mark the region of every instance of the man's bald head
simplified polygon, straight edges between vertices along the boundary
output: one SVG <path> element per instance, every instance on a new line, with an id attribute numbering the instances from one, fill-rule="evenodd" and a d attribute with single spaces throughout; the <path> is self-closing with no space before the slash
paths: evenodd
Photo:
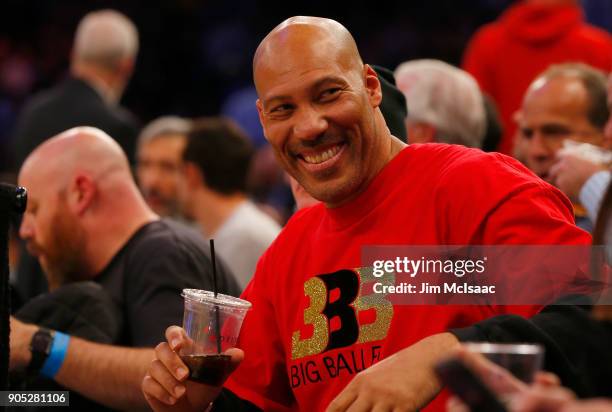
<path id="1" fill-rule="evenodd" d="M 29 189 L 29 201 L 20 229 L 20 235 L 26 242 L 29 251 L 38 258 L 46 274 L 50 287 L 54 288 L 66 282 L 85 279 L 97 272 L 100 266 L 96 262 L 96 256 L 102 255 L 105 248 L 93 246 L 92 239 L 100 240 L 100 236 L 88 227 L 93 226 L 99 231 L 109 226 L 108 216 L 118 217 L 117 208 L 108 202 L 115 196 L 122 199 L 126 191 L 121 189 L 132 183 L 127 159 L 119 145 L 102 131 L 88 127 L 78 127 L 67 131 L 46 141 L 34 150 L 26 160 L 19 174 L 19 184 Z M 107 210 L 106 217 L 100 214 L 100 210 Z"/>
<path id="2" fill-rule="evenodd" d="M 126 156 L 118 144 L 101 130 L 89 127 L 76 127 L 49 139 L 35 149 L 25 161 L 19 175 L 19 184 L 28 188 L 29 196 L 27 208 L 23 216 L 20 233 L 31 253 L 38 258 L 48 277 L 50 286 L 55 287 L 69 281 L 88 279 L 95 275 L 106 266 L 112 257 L 133 233 L 141 226 L 157 217 L 146 206 L 135 185 Z"/>
<path id="3" fill-rule="evenodd" d="M 256 51 L 253 62 L 254 82 L 259 93 L 260 83 L 266 80 L 266 75 L 273 71 L 281 74 L 303 64 L 304 60 L 310 58 L 321 59 L 321 62 L 336 61 L 345 71 L 355 70 L 361 74 L 363 64 L 354 39 L 348 30 L 341 24 L 334 20 L 325 18 L 305 16 L 295 16 L 284 21 L 273 29 L 262 41 Z"/>
<path id="4" fill-rule="evenodd" d="M 124 177 L 130 178 L 130 172 L 128 160 L 121 148 L 113 139 L 101 130 L 90 127 L 77 127 L 66 131 L 46 141 L 33 151 L 31 155 L 25 161 L 20 173 L 20 181 L 23 176 L 37 175 L 51 184 L 65 186 L 73 175 L 78 172 L 85 173 L 94 179 L 98 179 L 112 172 L 118 172 Z"/>
<path id="5" fill-rule="evenodd" d="M 565 64 L 552 65 L 533 81 L 526 93 L 525 99 L 532 98 L 535 94 L 540 93 L 552 84 L 560 85 L 565 88 L 564 93 L 559 93 L 559 99 L 577 100 L 579 98 L 585 99 L 586 116 L 591 124 L 598 129 L 603 129 L 609 117 L 610 113 L 607 103 L 608 94 L 607 91 L 607 80 L 605 74 L 599 70 L 585 64 L 579 63 L 563 63 Z"/>

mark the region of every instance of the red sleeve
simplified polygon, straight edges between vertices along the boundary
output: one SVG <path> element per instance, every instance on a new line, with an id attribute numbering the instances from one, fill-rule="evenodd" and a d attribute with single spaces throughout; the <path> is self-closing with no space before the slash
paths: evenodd
<path id="1" fill-rule="evenodd" d="M 239 339 L 238 345 L 245 353 L 245 358 L 239 367 L 230 377 L 224 386 L 241 398 L 249 401 L 264 411 L 288 411 L 295 402 L 290 389 L 285 368 L 285 355 L 278 328 L 276 313 L 268 294 L 275 286 L 270 281 L 272 274 L 267 263 L 270 259 L 270 248 L 259 261 L 255 275 L 243 293 L 242 298 L 251 302 L 253 306 L 244 320 Z"/>
<path id="2" fill-rule="evenodd" d="M 499 154 L 481 154 L 473 151 L 465 154 L 460 168 L 452 168 L 445 183 L 459 188 L 464 195 L 465 203 L 452 198 L 447 209 L 452 218 L 474 223 L 464 229 L 472 236 L 466 241 L 470 244 L 493 245 L 590 245 L 591 236 L 574 224 L 572 204 L 563 193 L 535 176 L 515 160 Z M 518 269 L 498 273 L 506 278 L 496 281 L 500 285 L 509 285 L 519 301 L 527 293 L 531 301 L 547 302 L 559 295 L 583 292 L 580 288 L 588 273 L 588 268 L 578 271 L 564 269 L 554 274 L 549 260 L 539 261 L 537 248 L 529 248 L 534 250 L 532 255 L 522 253 Z M 530 316 L 538 312 L 542 305 L 496 307 L 496 313 L 511 313 Z M 494 162 L 485 163 L 478 161 L 481 156 L 494 157 Z M 577 253 L 589 252 L 587 248 L 576 248 Z M 540 272 L 535 269 L 539 264 L 545 269 Z M 533 278 L 534 272 L 538 272 L 539 277 Z M 520 270 L 521 266 L 527 268 L 524 272 Z M 562 253 L 553 249 L 552 253 Z M 529 288 L 525 293 L 523 288 Z"/>
<path id="3" fill-rule="evenodd" d="M 465 222 L 466 226 L 462 229 L 469 237 L 461 239 L 450 237 L 455 241 L 486 245 L 589 245 L 591 241 L 590 235 L 575 225 L 571 202 L 561 191 L 537 177 L 523 165 L 514 159 L 498 153 L 484 153 L 478 150 L 455 150 L 442 173 L 439 190 L 449 193 L 462 193 L 461 197 L 446 198 L 443 208 L 450 222 Z"/>
<path id="4" fill-rule="evenodd" d="M 498 154 L 493 154 L 501 167 L 497 168 L 497 175 L 483 171 L 489 175 L 485 180 L 490 188 L 485 195 L 493 199 L 482 229 L 482 238 L 484 244 L 547 245 L 591 245 L 591 235 L 575 225 L 572 205 L 568 198 L 558 189 L 536 177 L 520 163 L 514 159 Z M 497 195 L 490 194 L 497 191 Z"/>
<path id="5" fill-rule="evenodd" d="M 587 245 L 591 243 L 591 238 L 589 234 L 575 225 L 571 205 L 566 197 L 553 187 L 546 187 L 540 183 L 520 188 L 514 193 L 510 193 L 507 199 L 498 205 L 486 220 L 483 230 L 483 239 L 486 244 L 551 245 Z"/>

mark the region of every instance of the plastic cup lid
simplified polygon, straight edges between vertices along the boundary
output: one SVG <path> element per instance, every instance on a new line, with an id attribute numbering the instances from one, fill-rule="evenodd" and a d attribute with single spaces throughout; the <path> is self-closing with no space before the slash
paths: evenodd
<path id="1" fill-rule="evenodd" d="M 181 296 L 191 301 L 207 304 L 230 307 L 240 309 L 247 310 L 251 308 L 252 304 L 248 301 L 224 294 L 218 293 L 216 298 L 213 293 L 215 292 L 197 289 L 183 289 Z"/>

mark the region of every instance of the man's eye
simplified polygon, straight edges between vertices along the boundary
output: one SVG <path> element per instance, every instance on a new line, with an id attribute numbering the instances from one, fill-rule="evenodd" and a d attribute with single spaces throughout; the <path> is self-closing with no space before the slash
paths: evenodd
<path id="1" fill-rule="evenodd" d="M 288 104 L 281 104 L 283 105 L 274 106 L 270 111 L 270 113 L 277 114 L 282 114 L 292 109 L 292 106 Z"/>
<path id="2" fill-rule="evenodd" d="M 166 173 L 174 173 L 178 170 L 178 166 L 174 164 L 165 162 L 162 162 L 160 165 L 161 170 L 165 172 Z"/>
<path id="3" fill-rule="evenodd" d="M 324 100 L 332 98 L 338 94 L 341 90 L 341 88 L 331 88 L 322 92 L 320 96 L 321 99 Z"/>
<path id="4" fill-rule="evenodd" d="M 521 129 L 520 128 L 520 132 L 523 137 L 527 139 L 531 139 L 533 135 L 533 130 L 529 129 L 523 129 L 525 128 Z"/>
<path id="5" fill-rule="evenodd" d="M 549 127 L 545 127 L 542 129 L 542 133 L 547 136 L 554 137 L 564 137 L 572 134 L 572 131 L 567 128 L 560 126 L 551 126 Z"/>

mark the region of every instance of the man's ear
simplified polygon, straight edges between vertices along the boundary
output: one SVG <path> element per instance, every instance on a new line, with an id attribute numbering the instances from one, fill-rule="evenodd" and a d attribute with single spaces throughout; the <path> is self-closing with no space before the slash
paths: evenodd
<path id="1" fill-rule="evenodd" d="M 135 67 L 135 59 L 133 58 L 124 58 L 119 61 L 117 69 L 118 69 L 117 72 L 121 74 L 119 75 L 124 78 L 130 78 L 134 71 Z"/>
<path id="2" fill-rule="evenodd" d="M 77 216 L 82 216 L 92 204 L 97 194 L 97 186 L 91 177 L 85 174 L 79 174 L 74 177 L 69 188 L 68 201 L 69 206 Z"/>
<path id="3" fill-rule="evenodd" d="M 367 64 L 364 64 L 364 72 L 365 86 L 368 93 L 369 98 L 370 102 L 373 107 L 377 107 L 381 104 L 382 98 L 382 93 L 380 81 L 377 74 L 373 68 Z"/>
<path id="4" fill-rule="evenodd" d="M 260 99 L 256 99 L 256 106 L 260 123 L 262 127 L 264 133 L 264 137 L 265 137 L 267 141 L 266 130 L 264 123 L 264 120 L 263 105 Z"/>
<path id="5" fill-rule="evenodd" d="M 259 122 L 264 133 L 264 136 L 268 141 L 268 137 L 266 131 L 266 126 L 264 125 L 263 116 L 264 116 L 263 111 L 263 104 L 261 101 L 261 99 L 257 99 L 255 103 L 255 107 L 257 107 L 257 114 L 259 117 Z"/>
<path id="6" fill-rule="evenodd" d="M 263 128 L 263 106 L 260 99 L 257 99 L 256 102 L 256 106 L 260 123 L 262 126 Z"/>

